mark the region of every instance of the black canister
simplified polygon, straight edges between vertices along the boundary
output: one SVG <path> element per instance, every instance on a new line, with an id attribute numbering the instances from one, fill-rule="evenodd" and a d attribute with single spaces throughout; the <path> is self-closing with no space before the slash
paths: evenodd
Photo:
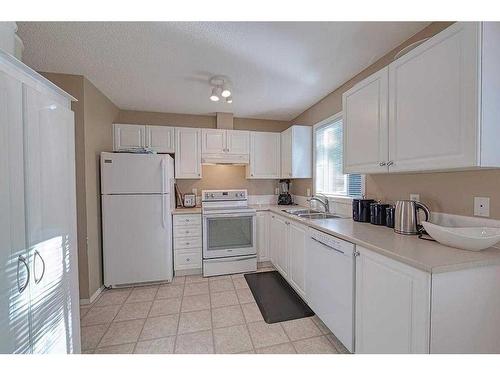
<path id="1" fill-rule="evenodd" d="M 386 208 L 390 206 L 388 204 L 376 203 L 372 203 L 370 206 L 370 220 L 371 224 L 378 225 L 386 225 Z"/>
<path id="2" fill-rule="evenodd" d="M 394 228 L 395 226 L 395 208 L 394 206 L 390 206 L 386 208 L 386 226 L 390 228 Z"/>
<path id="3" fill-rule="evenodd" d="M 372 199 L 353 199 L 352 203 L 353 213 L 353 220 L 359 222 L 370 222 L 370 204 L 376 202 Z"/>

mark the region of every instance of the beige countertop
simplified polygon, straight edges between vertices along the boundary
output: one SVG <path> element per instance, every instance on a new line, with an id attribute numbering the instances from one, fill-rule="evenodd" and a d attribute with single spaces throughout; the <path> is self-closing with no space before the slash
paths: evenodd
<path id="1" fill-rule="evenodd" d="M 192 208 L 175 208 L 172 212 L 173 215 L 186 214 L 201 214 L 201 207 L 194 207 Z"/>
<path id="2" fill-rule="evenodd" d="M 251 207 L 259 211 L 268 210 L 332 235 L 381 254 L 424 271 L 434 273 L 448 272 L 477 267 L 500 264 L 500 249 L 492 248 L 477 252 L 467 251 L 445 246 L 436 242 L 421 240 L 416 236 L 412 236 L 396 234 L 393 229 L 370 224 L 356 222 L 349 218 L 312 220 L 299 218 L 296 216 L 285 213 L 281 210 L 291 208 L 302 208 L 299 206 L 255 205 Z"/>

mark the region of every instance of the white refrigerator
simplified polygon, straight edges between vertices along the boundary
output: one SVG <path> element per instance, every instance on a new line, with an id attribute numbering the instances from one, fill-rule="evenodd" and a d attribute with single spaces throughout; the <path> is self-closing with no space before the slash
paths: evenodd
<path id="1" fill-rule="evenodd" d="M 101 155 L 101 179 L 103 246 L 104 280 L 105 286 L 112 286 L 161 281 L 171 281 L 173 276 L 171 211 L 174 206 L 174 166 L 172 157 L 166 154 L 103 153 Z"/>

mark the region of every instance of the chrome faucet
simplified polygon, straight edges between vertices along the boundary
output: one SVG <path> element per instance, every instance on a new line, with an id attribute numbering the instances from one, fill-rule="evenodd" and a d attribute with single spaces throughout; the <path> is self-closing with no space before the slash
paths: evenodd
<path id="1" fill-rule="evenodd" d="M 318 202 L 323 206 L 325 213 L 329 213 L 330 211 L 329 207 L 329 203 L 328 199 L 325 195 L 321 194 L 324 198 L 323 200 L 319 198 L 316 196 L 314 196 L 306 200 L 310 203 L 309 204 L 314 201 Z"/>

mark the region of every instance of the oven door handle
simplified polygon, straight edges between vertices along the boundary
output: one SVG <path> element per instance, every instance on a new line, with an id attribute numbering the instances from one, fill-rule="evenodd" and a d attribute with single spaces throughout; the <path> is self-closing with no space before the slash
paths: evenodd
<path id="1" fill-rule="evenodd" d="M 215 258 L 205 259 L 202 261 L 210 263 L 211 262 L 229 262 L 242 261 L 250 259 L 256 258 L 256 254 L 252 254 L 254 255 L 244 256 L 240 256 L 235 259 L 235 257 L 229 257 L 223 258 L 225 257 Z"/>
<path id="2" fill-rule="evenodd" d="M 256 215 L 255 211 L 254 213 L 234 213 L 228 214 L 204 214 L 203 217 L 206 218 L 215 218 L 234 217 L 252 217 L 256 216 Z"/>

